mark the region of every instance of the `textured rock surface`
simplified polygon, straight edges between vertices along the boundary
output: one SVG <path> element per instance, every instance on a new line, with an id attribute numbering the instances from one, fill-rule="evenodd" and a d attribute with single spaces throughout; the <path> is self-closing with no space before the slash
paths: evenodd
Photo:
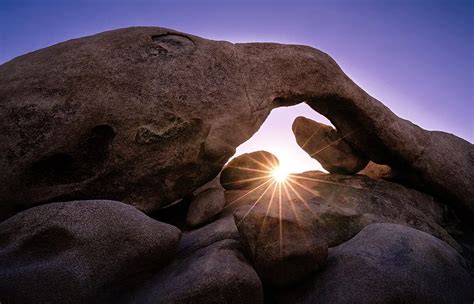
<path id="1" fill-rule="evenodd" d="M 189 207 L 187 215 L 186 222 L 188 226 L 193 227 L 199 226 L 211 220 L 216 216 L 223 210 L 225 203 L 224 189 L 221 187 L 216 187 L 207 189 L 198 194 L 192 201 Z"/>
<path id="2" fill-rule="evenodd" d="M 370 161 L 364 169 L 357 173 L 360 174 L 365 175 L 374 179 L 381 178 L 389 179 L 395 177 L 394 174 L 389 166 L 380 164 L 377 164 L 371 161 Z"/>
<path id="3" fill-rule="evenodd" d="M 420 231 L 405 226 L 389 224 L 373 224 L 366 227 L 351 240 L 330 250 L 326 267 L 304 283 L 282 292 L 278 302 L 283 303 L 470 303 L 474 297 L 474 280 L 464 268 L 462 259 L 454 249 L 440 240 Z"/>
<path id="4" fill-rule="evenodd" d="M 65 42 L 18 57 L 0 66 L 0 185 L 0 214 L 3 218 L 40 202 L 97 197 L 119 200 L 136 206 L 146 212 L 151 212 L 191 193 L 194 189 L 215 177 L 237 147 L 251 136 L 260 126 L 273 107 L 292 105 L 305 101 L 314 109 L 329 118 L 341 135 L 357 130 L 344 139 L 374 162 L 387 164 L 403 172 L 408 184 L 425 189 L 467 210 L 474 211 L 473 166 L 474 150 L 473 145 L 451 134 L 427 131 L 397 116 L 351 81 L 328 55 L 311 47 L 268 43 L 233 44 L 221 41 L 212 41 L 167 29 L 152 27 L 136 27 L 106 32 Z"/>
<path id="5" fill-rule="evenodd" d="M 320 163 L 324 169 L 331 173 L 348 174 L 353 174 L 358 172 L 364 168 L 367 164 L 368 160 L 350 146 L 344 139 L 344 135 L 339 133 L 332 127 L 301 116 L 295 119 L 293 123 L 292 128 L 296 141 L 301 148 Z"/>
<path id="6" fill-rule="evenodd" d="M 394 183 L 382 180 L 376 180 L 360 175 L 353 176 L 330 174 L 314 171 L 292 176 L 281 191 L 263 187 L 252 192 L 245 190 L 238 190 L 226 191 L 226 197 L 227 205 L 223 214 L 228 214 L 239 208 L 249 208 L 255 204 L 265 207 L 271 204 L 278 204 L 280 198 L 283 212 L 291 214 L 296 211 L 300 223 L 314 223 L 316 236 L 324 238 L 331 247 L 343 243 L 351 238 L 367 225 L 375 222 L 404 224 L 431 234 L 458 248 L 457 244 L 442 226 L 445 222 L 443 206 L 436 201 L 430 196 Z"/>
<path id="7" fill-rule="evenodd" d="M 241 241 L 252 260 L 255 268 L 263 282 L 278 287 L 283 287 L 296 283 L 313 272 L 321 268 L 328 254 L 328 244 L 315 233 L 314 223 L 310 221 L 300 221 L 298 217 L 299 211 L 291 212 L 290 206 L 281 206 L 276 202 L 267 208 L 261 205 L 251 209 L 243 208 L 233 214 L 241 237 Z"/>
<path id="8" fill-rule="evenodd" d="M 234 158 L 225 166 L 220 175 L 220 179 L 222 186 L 226 189 L 238 189 L 245 188 L 267 182 L 271 177 L 271 170 L 279 165 L 279 161 L 276 156 L 266 151 L 254 151 L 256 152 L 246 153 Z"/>
<path id="9" fill-rule="evenodd" d="M 75 202 L 55 203 L 33 208 L 18 214 L 0 224 L 0 289 L 1 301 L 7 303 L 81 303 L 94 302 L 105 293 L 112 293 L 124 280 L 145 270 L 158 270 L 166 265 L 176 255 L 181 232 L 175 227 L 151 219 L 132 206 L 112 201 L 73 201 Z"/>

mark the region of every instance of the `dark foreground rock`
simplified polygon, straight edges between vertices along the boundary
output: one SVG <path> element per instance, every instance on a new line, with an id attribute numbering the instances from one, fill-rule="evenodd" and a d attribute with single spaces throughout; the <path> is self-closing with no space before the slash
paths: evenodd
<path id="1" fill-rule="evenodd" d="M 219 214 L 223 210 L 225 203 L 224 189 L 219 185 L 218 187 L 210 188 L 205 190 L 198 194 L 193 199 L 189 207 L 187 215 L 186 222 L 189 227 L 196 227 L 202 225 L 211 220 Z"/>
<path id="2" fill-rule="evenodd" d="M 246 153 L 234 158 L 225 166 L 220 175 L 220 182 L 225 189 L 240 189 L 264 183 L 271 179 L 272 170 L 278 166 L 279 162 L 278 158 L 269 152 L 265 151 L 254 151 L 256 152 Z"/>
<path id="3" fill-rule="evenodd" d="M 409 121 L 399 118 L 379 101 L 371 97 L 348 78 L 332 58 L 319 50 L 306 46 L 269 43 L 253 43 L 233 44 L 222 41 L 213 41 L 167 29 L 155 27 L 132 27 L 71 40 L 18 57 L 0 66 L 0 185 L 0 218 L 4 219 L 26 208 L 45 202 L 99 197 L 123 201 L 149 213 L 184 197 L 216 176 L 238 146 L 255 133 L 273 108 L 292 105 L 306 101 L 310 107 L 327 117 L 341 134 L 348 135 L 344 140 L 367 158 L 390 166 L 407 177 L 407 184 L 439 196 L 465 210 L 474 212 L 474 146 L 468 142 L 448 133 L 423 130 Z"/>
<path id="4" fill-rule="evenodd" d="M 470 303 L 474 298 L 474 281 L 464 267 L 462 258 L 453 248 L 440 240 L 423 232 L 402 225 L 386 224 L 371 224 L 365 228 L 351 240 L 341 245 L 330 249 L 327 264 L 323 270 L 317 273 L 310 279 L 289 289 L 279 292 L 278 303 L 418 303 Z"/>
<path id="5" fill-rule="evenodd" d="M 132 288 L 128 285 L 128 290 L 122 290 L 123 294 L 117 297 L 121 303 L 238 303 L 244 304 L 249 303 L 263 303 L 263 290 L 259 277 L 242 253 L 241 245 L 238 241 L 239 235 L 232 217 L 226 217 L 204 227 L 184 233 L 180 245 L 177 259 L 171 264 L 162 270 L 143 279 Z"/>
<path id="6" fill-rule="evenodd" d="M 265 207 L 261 205 L 251 209 L 243 208 L 233 214 L 241 237 L 241 241 L 252 260 L 255 268 L 264 283 L 278 287 L 283 287 L 296 283 L 313 272 L 319 270 L 325 261 L 328 253 L 328 245 L 324 239 L 315 234 L 314 222 L 300 221 L 297 212 L 291 212 L 289 206 L 279 206 L 277 201 L 271 206 Z"/>
<path id="7" fill-rule="evenodd" d="M 7 303 L 83 303 L 94 302 L 98 299 L 114 293 L 123 281 L 146 270 L 158 270 L 170 262 L 176 255 L 181 232 L 175 227 L 151 219 L 132 206 L 117 202 L 116 201 L 78 201 L 48 204 L 22 212 L 0 224 L 0 301 Z"/>
<path id="8" fill-rule="evenodd" d="M 293 123 L 292 128 L 296 141 L 301 148 L 320 163 L 322 167 L 331 173 L 348 174 L 355 174 L 364 168 L 370 161 L 352 148 L 344 139 L 345 134 L 341 134 L 331 127 L 301 116 L 295 119 Z"/>

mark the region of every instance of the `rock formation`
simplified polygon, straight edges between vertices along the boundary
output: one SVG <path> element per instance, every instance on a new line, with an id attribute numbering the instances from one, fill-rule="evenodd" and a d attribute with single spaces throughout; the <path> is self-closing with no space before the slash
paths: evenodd
<path id="1" fill-rule="evenodd" d="M 289 219 L 296 217 L 293 221 L 298 223 L 304 227 L 314 227 L 314 233 L 327 242 L 331 248 L 349 240 L 367 225 L 380 222 L 406 225 L 433 235 L 459 249 L 459 246 L 446 230 L 445 225 L 444 206 L 429 195 L 416 191 L 388 181 L 371 179 L 362 175 L 348 176 L 311 171 L 292 175 L 281 191 L 271 186 L 261 188 L 251 192 L 247 190 L 238 190 L 226 191 L 226 197 L 227 205 L 224 210 L 224 215 L 256 208 L 251 206 L 258 205 L 267 210 L 269 205 L 275 208 L 281 208 L 284 218 Z M 252 211 L 250 217 L 259 217 L 260 224 L 267 217 L 271 217 L 271 213 Z"/>
<path id="2" fill-rule="evenodd" d="M 367 159 L 361 156 L 344 140 L 344 136 L 350 135 L 350 133 L 345 135 L 339 134 L 335 129 L 331 127 L 301 116 L 295 119 L 292 126 L 293 133 L 299 146 L 322 165 L 322 167 L 331 173 L 350 174 L 356 173 L 363 169 L 368 163 Z"/>
<path id="3" fill-rule="evenodd" d="M 73 201 L 75 202 L 54 203 L 29 209 L 0 223 L 0 290 L 1 300 L 7 303 L 77 303 L 94 302 L 108 293 L 114 294 L 125 280 L 144 271 L 156 271 L 169 264 L 176 254 L 181 233 L 176 227 L 153 220 L 131 206 L 122 203 L 110 201 Z"/>
<path id="4" fill-rule="evenodd" d="M 0 232 L 0 303 L 315 303 L 377 302 L 430 303 L 473 302 L 474 228 L 470 220 L 474 213 L 474 145 L 451 134 L 425 130 L 399 117 L 352 82 L 327 54 L 307 46 L 260 43 L 233 44 L 222 41 L 213 41 L 163 28 L 134 27 L 68 41 L 21 56 L 0 66 Z M 290 175 L 286 181 L 274 179 L 270 173 L 279 160 L 267 151 L 252 152 L 228 161 L 236 147 L 255 133 L 273 108 L 293 105 L 303 101 L 330 120 L 335 129 L 299 117 L 293 126 L 298 143 L 312 154 L 327 145 L 327 153 L 315 153 L 332 174 L 313 171 Z"/>
<path id="5" fill-rule="evenodd" d="M 280 207 L 276 201 L 273 205 L 261 204 L 251 209 L 243 208 L 234 213 L 235 220 L 241 237 L 241 241 L 252 260 L 263 282 L 278 287 L 283 287 L 296 283 L 313 272 L 319 270 L 325 262 L 328 252 L 328 246 L 325 240 L 315 234 L 314 221 L 300 221 L 297 212 L 293 212 L 287 207 Z"/>
<path id="6" fill-rule="evenodd" d="M 239 145 L 255 133 L 273 108 L 305 102 L 332 122 L 340 134 L 351 134 L 344 139 L 365 157 L 377 163 L 383 163 L 403 172 L 408 184 L 436 195 L 470 212 L 474 211 L 473 165 L 473 145 L 451 134 L 425 130 L 397 116 L 351 81 L 327 54 L 307 46 L 260 43 L 233 44 L 221 41 L 213 41 L 163 28 L 151 27 L 134 27 L 111 31 L 62 43 L 18 57 L 0 66 L 0 172 L 0 202 L 2 219 L 33 205 L 54 201 L 98 197 L 118 200 L 131 204 L 146 212 L 151 212 L 191 193 L 194 189 L 215 177 Z"/>
<path id="7" fill-rule="evenodd" d="M 473 279 L 460 263 L 462 259 L 455 250 L 438 239 L 419 231 L 405 226 L 389 224 L 372 224 L 365 228 L 351 240 L 331 249 L 329 255 L 326 267 L 316 276 L 302 284 L 281 292 L 279 303 L 467 303 L 474 298 Z"/>
<path id="8" fill-rule="evenodd" d="M 369 177 L 377 179 L 377 178 L 390 179 L 396 179 L 396 175 L 395 174 L 389 166 L 380 164 L 377 164 L 371 161 L 370 161 L 364 169 L 357 173 L 360 174 L 365 175 Z"/>
<path id="9" fill-rule="evenodd" d="M 225 190 L 246 188 L 267 182 L 271 179 L 272 170 L 279 165 L 279 160 L 271 153 L 264 151 L 257 151 L 255 152 L 243 154 L 231 160 L 223 169 L 220 175 L 220 181 Z"/>
<path id="10" fill-rule="evenodd" d="M 193 200 L 190 205 L 188 210 L 186 222 L 188 226 L 192 227 L 196 227 L 208 222 L 211 220 L 223 210 L 225 203 L 224 189 L 222 187 L 216 188 L 207 189 L 197 195 Z"/>

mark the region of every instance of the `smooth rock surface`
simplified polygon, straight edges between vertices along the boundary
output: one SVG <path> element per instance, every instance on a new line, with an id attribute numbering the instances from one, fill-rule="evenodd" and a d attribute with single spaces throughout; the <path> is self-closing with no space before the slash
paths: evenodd
<path id="1" fill-rule="evenodd" d="M 386 164 L 407 176 L 407 184 L 436 195 L 464 210 L 474 213 L 474 145 L 451 134 L 435 131 L 427 131 L 397 116 L 381 103 L 370 96 L 349 79 L 329 55 L 308 46 L 259 43 L 232 44 L 224 41 L 213 41 L 167 29 L 155 27 L 134 27 L 106 32 L 61 43 L 16 58 L 0 66 L 0 185 L 0 218 L 4 219 L 26 208 L 45 202 L 99 197 L 123 201 L 149 213 L 184 197 L 216 176 L 238 146 L 255 133 L 273 108 L 292 105 L 306 101 L 310 107 L 327 117 L 341 134 L 350 134 L 343 139 L 374 162 Z"/>
<path id="2" fill-rule="evenodd" d="M 220 182 L 225 189 L 240 189 L 264 183 L 270 180 L 272 169 L 278 167 L 279 161 L 277 157 L 266 151 L 254 151 L 256 152 L 246 153 L 234 158 L 225 166 L 220 175 Z"/>
<path id="3" fill-rule="evenodd" d="M 351 240 L 334 248 L 330 249 L 327 264 L 323 270 L 317 273 L 303 284 L 299 284 L 282 292 L 278 298 L 278 303 L 470 303 L 474 297 L 474 281 L 464 267 L 462 258 L 453 248 L 440 240 L 423 232 L 402 225 L 386 224 L 371 224 L 365 228 Z"/>
<path id="4" fill-rule="evenodd" d="M 282 212 L 291 214 L 296 211 L 300 223 L 312 223 L 316 226 L 314 234 L 326 240 L 330 248 L 350 239 L 367 225 L 373 223 L 394 223 L 406 225 L 426 232 L 439 238 L 458 248 L 459 246 L 443 227 L 444 221 L 444 207 L 430 196 L 394 183 L 378 179 L 374 179 L 361 175 L 340 175 L 311 171 L 292 175 L 282 188 L 280 196 L 279 190 L 263 187 L 254 191 L 244 190 L 225 191 L 227 205 L 224 210 L 224 214 L 229 214 L 240 208 L 249 208 L 254 205 L 266 207 L 271 204 L 277 204 L 281 200 Z"/>
<path id="5" fill-rule="evenodd" d="M 251 209 L 243 208 L 233 214 L 240 234 L 241 240 L 251 259 L 256 270 L 263 282 L 278 287 L 283 287 L 296 283 L 321 268 L 328 254 L 328 246 L 325 240 L 319 237 L 315 233 L 314 223 L 309 221 L 299 221 L 298 212 L 292 212 L 288 206 L 280 206 L 276 203 L 267 208 L 261 205 Z"/>
<path id="6" fill-rule="evenodd" d="M 220 187 L 210 188 L 205 190 L 200 193 L 195 197 L 193 199 L 189 207 L 187 215 L 186 222 L 189 227 L 196 227 L 204 224 L 210 221 L 214 218 L 223 210 L 225 203 L 224 188 Z"/>
<path id="7" fill-rule="evenodd" d="M 134 292 L 119 297 L 121 303 L 208 303 L 212 304 L 229 303 L 239 303 L 243 304 L 252 303 L 263 303 L 263 292 L 261 283 L 259 278 L 240 251 L 240 245 L 236 240 L 225 239 L 180 256 L 175 262 L 140 284 Z"/>
<path id="8" fill-rule="evenodd" d="M 346 174 L 355 174 L 364 168 L 368 164 L 368 159 L 363 156 L 352 148 L 344 139 L 344 135 L 339 133 L 332 127 L 312 120 L 301 116 L 299 116 L 293 121 L 292 128 L 296 141 L 301 148 L 320 163 L 322 167 L 331 173 Z"/>
<path id="9" fill-rule="evenodd" d="M 208 246 L 214 243 L 228 239 L 239 241 L 240 237 L 232 215 L 228 215 L 197 229 L 187 231 L 183 232 L 181 240 L 179 244 L 178 255 L 185 255 L 191 252 Z"/>
<path id="10" fill-rule="evenodd" d="M 153 220 L 131 206 L 117 201 L 77 201 L 49 204 L 29 209 L 10 218 L 0 224 L 0 297 L 2 302 L 9 303 L 90 303 L 115 292 L 123 281 L 144 271 L 156 271 L 162 268 L 176 256 L 181 232 L 176 227 Z"/>

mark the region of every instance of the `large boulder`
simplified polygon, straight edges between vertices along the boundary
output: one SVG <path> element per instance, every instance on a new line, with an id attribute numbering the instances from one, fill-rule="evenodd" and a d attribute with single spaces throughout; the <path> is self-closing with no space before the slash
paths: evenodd
<path id="1" fill-rule="evenodd" d="M 245 304 L 250 303 L 263 303 L 263 291 L 260 279 L 241 252 L 239 241 L 223 237 L 222 239 L 214 238 L 214 242 L 208 243 L 202 243 L 191 250 L 187 246 L 178 256 L 174 263 L 143 281 L 130 291 L 125 288 L 117 297 L 119 303 L 208 303 L 212 304 L 225 303 Z M 188 235 L 188 239 L 202 234 L 202 233 Z M 190 242 L 196 243 L 197 239 Z"/>
<path id="2" fill-rule="evenodd" d="M 464 267 L 462 257 L 451 247 L 437 238 L 425 233 L 402 225 L 386 224 L 373 224 L 366 227 L 352 239 L 345 243 L 330 249 L 326 267 L 304 282 L 281 292 L 277 298 L 279 303 L 415 303 L 471 303 L 474 298 L 474 280 Z"/>
<path id="3" fill-rule="evenodd" d="M 222 186 L 226 189 L 238 189 L 247 188 L 253 185 L 258 185 L 269 181 L 272 177 L 272 170 L 279 166 L 279 159 L 271 153 L 266 151 L 254 151 L 256 152 L 246 153 L 234 158 L 225 166 L 220 175 L 220 179 Z"/>
<path id="4" fill-rule="evenodd" d="M 312 171 L 300 174 L 293 174 L 281 185 L 282 190 L 274 193 L 271 185 L 251 191 L 247 190 L 234 190 L 225 192 L 227 204 L 224 210 L 224 215 L 232 213 L 240 209 L 250 209 L 254 206 L 261 206 L 265 208 L 273 204 L 282 205 L 281 213 L 290 220 L 305 225 L 314 225 L 314 235 L 325 240 L 331 248 L 350 239 L 367 225 L 373 223 L 395 223 L 409 226 L 433 235 L 447 242 L 458 249 L 458 244 L 449 234 L 443 226 L 446 222 L 445 215 L 445 207 L 428 195 L 392 182 L 371 178 L 361 175 L 347 175 L 327 174 L 322 172 Z M 266 213 L 253 213 L 264 219 Z M 298 219 L 292 217 L 295 211 Z"/>
<path id="5" fill-rule="evenodd" d="M 238 146 L 255 133 L 273 108 L 292 105 L 305 101 L 314 109 L 327 117 L 341 134 L 351 134 L 343 139 L 373 162 L 386 164 L 409 177 L 405 183 L 433 193 L 469 211 L 474 212 L 474 178 L 473 145 L 451 134 L 427 131 L 397 116 L 377 100 L 367 94 L 347 77 L 333 59 L 319 50 L 307 46 L 266 43 L 233 44 L 222 41 L 213 41 L 167 29 L 155 27 L 134 27 L 111 31 L 58 44 L 16 58 L 0 66 L 0 185 L 0 218 L 5 218 L 24 209 L 40 203 L 97 197 L 119 200 L 131 204 L 148 213 L 182 198 L 216 176 Z"/>
<path id="6" fill-rule="evenodd" d="M 291 206 L 283 205 L 275 197 L 273 204 L 256 206 L 250 209 L 243 208 L 233 213 L 245 249 L 252 260 L 255 268 L 263 282 L 275 287 L 283 287 L 296 283 L 321 268 L 328 254 L 328 245 L 324 239 L 315 234 L 314 222 L 299 220 L 298 215 L 302 210 L 292 212 Z"/>
<path id="7" fill-rule="evenodd" d="M 296 141 L 301 148 L 320 163 L 322 167 L 331 173 L 348 174 L 355 174 L 364 168 L 369 163 L 368 159 L 363 156 L 352 148 L 344 139 L 344 135 L 338 132 L 330 126 L 300 116 L 295 119 L 292 125 L 292 128 Z"/>
<path id="8" fill-rule="evenodd" d="M 112 201 L 75 201 L 62 203 L 54 203 L 29 209 L 10 218 L 0 224 L 0 289 L 1 301 L 7 303 L 89 303 L 115 293 L 124 280 L 150 270 L 157 271 L 169 263 L 176 255 L 181 232 L 176 227 L 153 220 L 130 205 Z"/>

